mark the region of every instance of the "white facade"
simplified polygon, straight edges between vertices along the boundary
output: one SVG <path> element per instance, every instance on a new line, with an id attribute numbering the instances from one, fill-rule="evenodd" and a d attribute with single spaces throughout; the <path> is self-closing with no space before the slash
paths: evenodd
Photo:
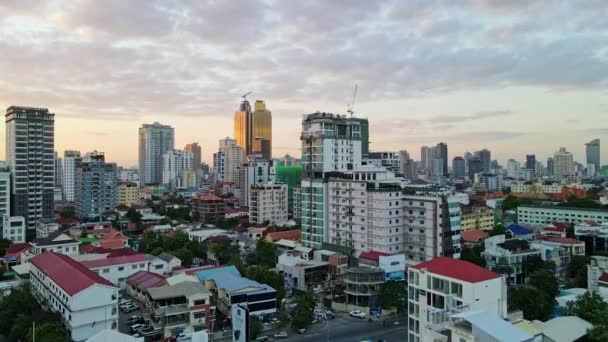
<path id="1" fill-rule="evenodd" d="M 214 170 L 216 177 L 216 182 L 230 182 L 238 184 L 239 178 L 239 167 L 243 166 L 244 158 L 244 153 L 242 148 L 238 146 L 236 139 L 227 138 L 219 140 L 219 148 L 218 152 L 214 154 Z"/>
<path id="2" fill-rule="evenodd" d="M 76 167 L 80 164 L 81 160 L 81 156 L 79 151 L 71 150 L 64 151 L 63 166 L 63 187 L 64 197 L 66 201 L 75 201 L 75 181 Z"/>
<path id="3" fill-rule="evenodd" d="M 538 226 L 550 224 L 555 221 L 559 222 L 579 224 L 586 220 L 593 220 L 597 222 L 601 222 L 608 221 L 608 210 L 602 209 L 588 209 L 552 206 L 530 205 L 522 205 L 517 208 L 517 216 L 519 224 Z"/>
<path id="4" fill-rule="evenodd" d="M 554 172 L 553 174 L 556 179 L 561 179 L 567 177 L 574 169 L 573 157 L 572 153 L 566 151 L 565 147 L 561 147 L 559 151 L 555 152 L 553 159 L 554 161 Z"/>
<path id="5" fill-rule="evenodd" d="M 59 224 L 52 220 L 40 220 L 37 222 L 36 229 L 36 238 L 44 238 L 48 237 L 51 233 L 58 231 L 59 227 Z"/>
<path id="6" fill-rule="evenodd" d="M 533 184 L 528 183 L 524 182 L 511 182 L 511 192 L 516 193 L 524 193 L 529 191 L 533 188 L 538 189 L 545 193 L 553 193 L 557 194 L 562 192 L 563 186 L 561 183 L 555 182 L 547 184 L 538 182 Z"/>
<path id="7" fill-rule="evenodd" d="M 408 293 L 408 342 L 417 342 L 431 341 L 435 331 L 446 329 L 450 315 L 469 310 L 473 311 L 484 310 L 504 318 L 507 314 L 507 287 L 504 279 L 499 275 L 467 262 L 446 258 L 440 258 L 409 268 L 408 281 L 409 286 Z M 452 268 L 457 269 L 470 268 L 470 272 L 454 272 L 459 276 L 450 276 Z M 440 270 L 434 270 L 437 263 L 441 263 Z"/>
<path id="8" fill-rule="evenodd" d="M 270 162 L 262 159 L 257 159 L 246 164 L 239 168 L 239 198 L 241 206 L 249 207 L 250 191 L 251 187 L 265 184 L 272 181 L 274 177 L 271 177 L 270 166 Z"/>
<path id="9" fill-rule="evenodd" d="M 0 217 L 4 217 L 4 215 L 11 215 L 10 198 L 11 189 L 10 186 L 10 172 L 5 163 L 0 163 Z"/>
<path id="10" fill-rule="evenodd" d="M 2 238 L 7 239 L 14 243 L 22 243 L 26 241 L 26 227 L 25 218 L 20 216 L 9 216 L 5 214 L 3 217 L 2 234 Z"/>
<path id="11" fill-rule="evenodd" d="M 69 291 L 63 282 L 70 281 L 70 276 L 76 282 L 86 281 L 82 278 L 88 278 L 92 275 L 84 275 L 81 269 L 74 267 L 67 267 L 63 270 L 67 274 L 60 274 L 56 271 L 51 273 L 46 267 L 38 266 L 38 262 L 32 262 L 30 276 L 31 290 L 39 302 L 53 312 L 57 313 L 68 330 L 71 341 L 85 341 L 103 330 L 118 330 L 118 288 L 105 284 L 96 282 L 75 293 L 71 293 L 72 285 Z"/>
<path id="12" fill-rule="evenodd" d="M 514 178 L 519 178 L 519 177 L 521 173 L 521 163 L 513 159 L 509 159 L 507 162 L 506 169 L 507 177 Z"/>
<path id="13" fill-rule="evenodd" d="M 94 260 L 87 260 L 87 255 L 83 255 L 74 257 L 75 261 L 79 261 L 86 267 L 96 273 L 121 289 L 126 288 L 126 279 L 133 274 L 139 271 L 148 271 L 160 274 L 163 274 L 153 269 L 149 269 L 150 261 L 143 255 L 136 255 L 121 257 L 105 258 L 106 254 L 100 254 L 105 259 Z"/>
<path id="14" fill-rule="evenodd" d="M 119 181 L 133 182 L 137 184 L 139 187 L 140 183 L 139 170 L 137 169 L 121 169 L 119 173 Z"/>
<path id="15" fill-rule="evenodd" d="M 193 169 L 193 156 L 192 152 L 180 150 L 170 150 L 163 155 L 163 160 L 162 183 L 168 186 L 172 189 L 182 186 L 181 181 L 182 172 L 184 171 Z"/>
<path id="16" fill-rule="evenodd" d="M 250 189 L 249 212 L 251 223 L 260 224 L 266 221 L 273 225 L 284 225 L 288 219 L 288 190 L 286 184 L 278 184 L 269 183 L 262 185 L 253 187 Z"/>
<path id="17" fill-rule="evenodd" d="M 478 181 L 484 184 L 486 191 L 501 191 L 504 187 L 504 178 L 502 174 L 489 174 L 482 173 L 475 175 L 475 178 L 479 178 Z"/>
<path id="18" fill-rule="evenodd" d="M 167 152 L 174 149 L 174 131 L 173 127 L 165 125 L 156 122 L 152 124 L 144 124 L 139 130 L 139 175 L 142 184 L 157 184 L 162 182 L 162 167 L 163 155 Z"/>
<path id="19" fill-rule="evenodd" d="M 71 237 L 64 233 L 55 232 L 44 238 L 36 239 L 31 242 L 32 246 L 32 254 L 37 255 L 41 254 L 45 252 L 54 252 L 62 254 L 71 256 L 79 254 L 79 246 L 80 242 L 73 239 Z"/>

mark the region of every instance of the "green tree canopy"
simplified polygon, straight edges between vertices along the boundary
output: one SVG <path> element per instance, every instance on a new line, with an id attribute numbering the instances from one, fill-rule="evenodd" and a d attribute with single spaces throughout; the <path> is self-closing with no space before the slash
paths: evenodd
<path id="1" fill-rule="evenodd" d="M 192 253 L 188 248 L 184 247 L 175 252 L 174 255 L 181 260 L 181 265 L 185 267 L 191 267 L 193 261 L 193 257 Z"/>
<path id="2" fill-rule="evenodd" d="M 292 313 L 292 327 L 296 329 L 300 329 L 305 328 L 311 325 L 314 318 L 313 313 L 315 306 L 314 296 L 309 292 L 304 292 L 299 295 L 296 299 L 296 306 Z"/>
<path id="3" fill-rule="evenodd" d="M 284 280 L 282 276 L 278 273 L 271 269 L 266 268 L 261 266 L 254 266 L 248 266 L 246 273 L 246 277 L 256 281 L 262 283 L 266 284 L 274 288 L 277 292 L 277 302 L 281 303 L 281 300 L 285 297 L 286 291 L 284 287 Z"/>
<path id="4" fill-rule="evenodd" d="M 520 287 L 516 288 L 510 288 L 508 298 L 509 301 L 508 305 L 510 310 L 522 310 L 525 319 L 532 320 L 538 320 L 545 321 L 549 319 L 555 307 L 556 303 L 555 299 L 545 292 L 533 287 Z"/>
<path id="5" fill-rule="evenodd" d="M 388 309 L 395 308 L 401 312 L 405 308 L 406 300 L 406 295 L 407 281 L 389 281 L 382 284 L 380 288 L 380 301 L 384 309 Z"/>
<path id="6" fill-rule="evenodd" d="M 485 259 L 482 255 L 485 248 L 483 244 L 478 244 L 472 247 L 464 247 L 462 250 L 460 259 L 463 260 L 468 261 L 481 267 L 485 267 Z"/>
<path id="7" fill-rule="evenodd" d="M 276 249 L 274 245 L 266 240 L 261 239 L 256 242 L 255 259 L 255 264 L 266 267 L 271 268 L 276 268 Z"/>
<path id="8" fill-rule="evenodd" d="M 546 293 L 553 298 L 557 297 L 559 293 L 559 284 L 554 274 L 554 272 L 549 269 L 539 269 L 530 274 L 528 284 L 538 289 L 542 289 Z"/>
<path id="9" fill-rule="evenodd" d="M 590 262 L 590 257 L 578 255 L 574 255 L 576 256 L 572 256 L 571 261 L 566 268 L 566 276 L 570 281 L 572 287 L 587 288 L 587 266 Z"/>

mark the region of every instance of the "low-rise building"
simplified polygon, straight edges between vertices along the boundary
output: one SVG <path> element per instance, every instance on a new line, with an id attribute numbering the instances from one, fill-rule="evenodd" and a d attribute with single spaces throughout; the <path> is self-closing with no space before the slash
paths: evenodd
<path id="1" fill-rule="evenodd" d="M 75 256 L 73 257 L 86 267 L 117 286 L 123 290 L 126 286 L 126 279 L 133 274 L 142 270 L 154 272 L 154 270 L 150 270 L 149 267 L 150 262 L 145 254 L 138 254 L 115 256 L 111 253 L 106 254 L 90 254 Z"/>
<path id="2" fill-rule="evenodd" d="M 265 238 L 267 242 L 276 243 L 277 241 L 284 240 L 290 240 L 296 242 L 300 242 L 301 240 L 301 230 L 299 229 L 294 229 L 296 230 L 291 230 L 275 232 L 271 232 L 267 234 Z"/>
<path id="3" fill-rule="evenodd" d="M 288 219 L 288 189 L 286 184 L 278 183 L 276 184 L 270 183 L 251 187 L 249 193 L 249 216 L 251 223 L 260 224 L 267 222 L 271 224 L 275 224 L 280 226 L 286 223 Z"/>
<path id="4" fill-rule="evenodd" d="M 589 265 L 587 265 L 587 282 L 589 291 L 602 292 L 606 294 L 608 293 L 608 256 L 592 256 L 591 261 Z"/>
<path id="5" fill-rule="evenodd" d="M 450 341 L 467 342 L 488 341 L 537 342 L 542 341 L 539 339 L 535 339 L 535 336 L 525 331 L 506 321 L 501 317 L 495 313 L 491 313 L 486 311 L 467 311 L 462 313 L 450 316 L 450 320 L 447 330 L 443 332 L 442 336 L 433 336 L 433 342 L 446 342 Z"/>
<path id="6" fill-rule="evenodd" d="M 471 247 L 475 245 L 482 244 L 489 235 L 486 231 L 480 230 L 467 230 L 469 231 L 465 231 L 461 232 L 461 241 L 464 247 L 465 246 Z"/>
<path id="7" fill-rule="evenodd" d="M 147 289 L 145 306 L 150 315 L 150 321 L 154 329 L 161 329 L 163 333 L 163 337 L 175 336 L 181 333 L 190 333 L 206 329 L 212 329 L 212 324 L 215 319 L 215 307 L 212 303 L 211 298 L 211 293 L 199 282 L 192 282 L 186 281 L 171 285 L 165 285 L 158 287 L 150 287 Z"/>
<path id="8" fill-rule="evenodd" d="M 489 231 L 493 229 L 494 225 L 494 211 L 486 207 L 461 207 L 461 233 L 470 230 L 482 230 Z"/>
<path id="9" fill-rule="evenodd" d="M 216 223 L 224 220 L 226 205 L 224 199 L 213 194 L 209 194 L 193 198 L 192 202 L 193 206 L 193 210 L 198 212 L 200 216 L 200 220 L 206 223 Z"/>
<path id="10" fill-rule="evenodd" d="M 147 291 L 149 288 L 158 287 L 165 285 L 166 281 L 165 277 L 157 273 L 146 271 L 137 271 L 137 272 L 128 277 L 126 281 L 126 293 L 135 299 L 140 302 L 145 302 L 146 298 Z"/>
<path id="11" fill-rule="evenodd" d="M 48 237 L 48 235 L 59 230 L 59 223 L 58 223 L 53 219 L 41 219 L 36 222 L 36 238 L 44 238 Z"/>
<path id="12" fill-rule="evenodd" d="M 163 252 L 156 257 L 161 260 L 162 260 L 164 264 L 163 271 L 161 274 L 165 276 L 165 277 L 170 275 L 174 269 L 181 267 L 181 260 L 178 258 L 168 253 L 164 252 Z M 158 268 L 154 270 L 158 272 Z"/>
<path id="13" fill-rule="evenodd" d="M 434 337 L 439 336 L 448 330 L 449 319 L 452 315 L 471 310 L 472 311 L 483 310 L 503 318 L 507 316 L 507 286 L 504 278 L 499 274 L 465 261 L 444 257 L 440 257 L 429 261 L 423 262 L 408 269 L 408 314 L 408 341 L 413 342 L 433 341 Z"/>
<path id="14" fill-rule="evenodd" d="M 307 291 L 318 286 L 328 285 L 330 279 L 329 272 L 329 262 L 321 260 L 321 258 L 306 259 L 302 257 L 301 253 L 297 252 L 288 252 L 279 256 L 276 269 L 285 279 L 285 284 L 288 285 L 288 291 L 296 290 L 303 291 Z"/>
<path id="15" fill-rule="evenodd" d="M 559 222 L 554 222 L 546 226 L 541 230 L 541 234 L 543 235 L 557 237 L 566 237 L 567 235 L 567 231 L 568 227 L 566 224 Z"/>
<path id="16" fill-rule="evenodd" d="M 499 235 L 490 237 L 485 240 L 485 250 L 483 253 L 486 263 L 486 268 L 492 271 L 505 275 L 508 284 L 513 285 L 524 284 L 527 275 L 525 269 L 526 259 L 533 256 L 537 257 L 541 257 L 541 251 L 532 249 L 528 241 L 516 239 L 506 239 L 504 235 Z"/>
<path id="17" fill-rule="evenodd" d="M 60 253 L 46 252 L 32 258 L 30 277 L 31 289 L 35 297 L 43 307 L 58 314 L 62 324 L 67 330 L 72 341 L 84 341 L 103 330 L 118 330 L 118 288 L 114 285 L 69 257 Z"/>
<path id="18" fill-rule="evenodd" d="M 608 221 L 608 209 L 598 209 L 580 208 L 556 206 L 552 205 L 524 204 L 526 205 L 520 205 L 517 209 L 517 215 L 518 223 L 536 226 L 543 226 L 556 221 L 568 224 L 579 224 L 585 221 L 590 220 L 601 222 Z"/>
<path id="19" fill-rule="evenodd" d="M 45 252 L 54 252 L 72 256 L 79 254 L 79 246 L 80 242 L 72 238 L 66 234 L 60 231 L 57 231 L 50 234 L 44 238 L 38 238 L 34 239 L 31 243 L 32 247 L 32 254 L 37 255 L 41 254 Z"/>
<path id="20" fill-rule="evenodd" d="M 608 221 L 601 223 L 599 223 L 593 220 L 586 220 L 574 226 L 574 231 L 575 237 L 579 240 L 584 241 L 587 252 L 591 255 L 597 252 L 603 252 L 608 251 Z"/>
<path id="21" fill-rule="evenodd" d="M 2 238 L 9 240 L 13 243 L 24 243 L 26 240 L 26 227 L 25 218 L 21 216 L 9 216 L 5 214 L 3 217 L 2 234 Z"/>

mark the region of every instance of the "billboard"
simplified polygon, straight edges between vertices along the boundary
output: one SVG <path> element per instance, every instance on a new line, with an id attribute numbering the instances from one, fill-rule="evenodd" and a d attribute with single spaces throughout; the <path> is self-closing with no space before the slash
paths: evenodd
<path id="1" fill-rule="evenodd" d="M 406 267 L 405 260 L 405 254 L 397 254 L 399 255 L 381 256 L 379 258 L 379 267 L 384 270 L 385 273 L 404 272 Z"/>
<path id="2" fill-rule="evenodd" d="M 232 342 L 249 342 L 249 314 L 248 309 L 244 307 L 239 305 L 233 305 L 231 314 L 232 318 Z"/>

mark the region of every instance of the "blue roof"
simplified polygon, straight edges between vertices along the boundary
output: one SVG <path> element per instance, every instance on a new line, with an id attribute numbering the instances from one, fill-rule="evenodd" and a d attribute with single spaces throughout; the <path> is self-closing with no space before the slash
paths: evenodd
<path id="1" fill-rule="evenodd" d="M 221 267 L 202 270 L 195 272 L 195 274 L 201 282 L 202 281 L 203 281 L 214 278 L 215 275 L 225 273 L 230 273 L 239 276 L 241 275 L 237 268 L 233 265 L 228 265 L 230 266 L 225 266 Z"/>
<path id="2" fill-rule="evenodd" d="M 511 232 L 514 235 L 526 235 L 531 234 L 534 232 L 533 231 L 529 229 L 524 227 L 517 224 L 512 224 L 508 226 L 506 230 Z"/>
<path id="3" fill-rule="evenodd" d="M 483 311 L 471 311 L 451 316 L 464 319 L 480 330 L 493 337 L 498 341 L 505 342 L 515 342 L 532 341 L 533 336 L 507 322 L 499 317 L 498 315 Z"/>

